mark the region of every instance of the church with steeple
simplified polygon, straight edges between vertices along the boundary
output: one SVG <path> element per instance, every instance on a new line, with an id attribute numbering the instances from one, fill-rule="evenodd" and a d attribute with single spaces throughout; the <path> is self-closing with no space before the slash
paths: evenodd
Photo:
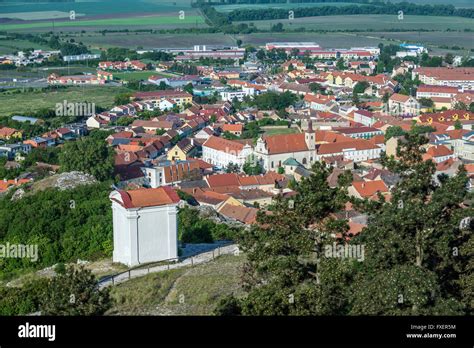
<path id="1" fill-rule="evenodd" d="M 317 160 L 316 137 L 316 133 L 312 125 L 312 121 L 310 120 L 303 125 L 304 132 L 296 134 L 284 134 L 260 137 L 254 149 L 254 154 L 265 170 L 276 171 L 286 159 L 293 158 L 307 168 L 310 168 Z"/>

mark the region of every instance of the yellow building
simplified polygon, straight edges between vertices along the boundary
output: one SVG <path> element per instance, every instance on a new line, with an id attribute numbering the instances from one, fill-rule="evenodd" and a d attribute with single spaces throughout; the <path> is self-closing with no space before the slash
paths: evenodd
<path id="1" fill-rule="evenodd" d="M 194 153 L 197 149 L 189 138 L 184 138 L 168 151 L 167 156 L 167 160 L 172 161 L 184 161 Z"/>

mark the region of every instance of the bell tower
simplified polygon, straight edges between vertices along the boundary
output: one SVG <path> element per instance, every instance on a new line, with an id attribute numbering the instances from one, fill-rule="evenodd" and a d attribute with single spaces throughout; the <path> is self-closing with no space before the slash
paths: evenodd
<path id="1" fill-rule="evenodd" d="M 305 131 L 305 141 L 309 150 L 315 150 L 316 148 L 316 135 L 312 125 L 312 120 L 309 120 L 307 129 Z"/>

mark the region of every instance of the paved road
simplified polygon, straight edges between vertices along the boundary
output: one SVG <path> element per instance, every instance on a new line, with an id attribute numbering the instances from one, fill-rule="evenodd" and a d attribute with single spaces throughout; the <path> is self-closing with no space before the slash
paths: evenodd
<path id="1" fill-rule="evenodd" d="M 239 248 L 237 244 L 233 244 L 231 245 L 224 246 L 213 250 L 201 253 L 185 259 L 180 262 L 140 269 L 130 270 L 130 275 L 128 271 L 121 273 L 113 278 L 109 277 L 100 280 L 98 284 L 99 288 L 122 283 L 131 279 L 143 276 L 152 273 L 162 272 L 167 270 L 180 268 L 205 263 L 211 261 L 216 257 L 222 255 L 239 255 Z"/>

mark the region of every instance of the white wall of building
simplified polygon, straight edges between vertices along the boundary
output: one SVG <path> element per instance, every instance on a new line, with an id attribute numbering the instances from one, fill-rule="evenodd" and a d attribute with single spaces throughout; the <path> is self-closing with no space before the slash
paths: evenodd
<path id="1" fill-rule="evenodd" d="M 112 203 L 114 233 L 114 242 L 113 261 L 125 264 L 129 266 L 135 266 L 141 264 L 177 258 L 177 209 L 176 205 L 172 205 L 141 208 L 126 209 L 114 200 Z M 111 197 L 115 194 L 119 194 L 116 192 L 112 192 Z"/>

